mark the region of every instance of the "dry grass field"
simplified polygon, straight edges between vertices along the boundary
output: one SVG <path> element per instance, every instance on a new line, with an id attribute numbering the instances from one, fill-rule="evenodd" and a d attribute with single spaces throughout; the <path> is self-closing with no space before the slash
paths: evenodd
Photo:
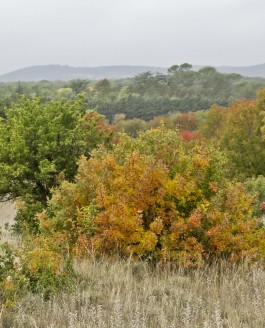
<path id="1" fill-rule="evenodd" d="M 78 278 L 74 291 L 61 293 L 46 301 L 39 295 L 29 294 L 11 309 L 3 310 L 1 316 L 1 328 L 8 328 L 86 328 L 160 328 L 171 328 L 176 327 L 193 328 L 258 328 L 265 327 L 265 271 L 257 266 L 250 267 L 246 264 L 232 266 L 224 263 L 186 272 L 182 269 L 173 270 L 168 268 L 152 267 L 148 263 L 129 261 L 103 259 L 84 261 L 76 264 Z"/>

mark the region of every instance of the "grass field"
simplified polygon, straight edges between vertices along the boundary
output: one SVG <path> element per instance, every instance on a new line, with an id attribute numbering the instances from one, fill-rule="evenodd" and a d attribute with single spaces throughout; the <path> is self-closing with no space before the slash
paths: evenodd
<path id="1" fill-rule="evenodd" d="M 78 277 L 74 291 L 58 294 L 48 301 L 44 301 L 41 295 L 35 295 L 29 294 L 12 308 L 2 311 L 1 318 L 1 327 L 8 328 L 36 327 L 41 328 L 83 328 L 87 327 L 140 328 L 157 328 L 161 327 L 168 328 L 178 327 L 189 328 L 195 327 L 254 328 L 265 327 L 265 271 L 256 266 L 250 268 L 247 264 L 236 266 L 230 266 L 224 263 L 186 272 L 181 268 L 174 270 L 167 268 L 152 267 L 146 263 L 140 262 L 103 259 L 84 261 L 76 263 Z"/>

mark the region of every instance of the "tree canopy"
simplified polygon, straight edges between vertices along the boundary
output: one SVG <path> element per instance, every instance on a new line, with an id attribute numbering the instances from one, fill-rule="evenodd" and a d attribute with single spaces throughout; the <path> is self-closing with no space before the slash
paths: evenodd
<path id="1" fill-rule="evenodd" d="M 41 205 L 45 204 L 51 192 L 51 188 L 57 185 L 61 175 L 68 180 L 72 181 L 76 173 L 78 158 L 83 154 L 89 156 L 92 149 L 101 143 L 107 142 L 111 136 L 111 131 L 106 128 L 101 115 L 94 113 L 87 113 L 87 106 L 82 96 L 73 101 L 59 100 L 44 102 L 39 98 L 32 98 L 22 97 L 11 108 L 6 110 L 4 118 L 0 120 L 0 195 L 2 199 L 11 198 L 18 198 L 27 203 L 32 203 Z"/>

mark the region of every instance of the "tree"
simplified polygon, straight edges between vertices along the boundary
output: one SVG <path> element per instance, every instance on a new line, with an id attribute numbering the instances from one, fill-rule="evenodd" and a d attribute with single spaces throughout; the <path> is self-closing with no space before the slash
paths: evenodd
<path id="1" fill-rule="evenodd" d="M 117 129 L 119 131 L 124 132 L 133 137 L 136 137 L 139 132 L 140 131 L 146 129 L 146 122 L 142 120 L 136 118 L 127 120 L 125 120 L 125 114 L 119 113 L 121 114 L 116 114 L 114 118 L 113 123 Z"/>
<path id="2" fill-rule="evenodd" d="M 168 70 L 168 74 L 173 74 L 179 71 L 180 66 L 178 65 L 172 65 Z"/>
<path id="3" fill-rule="evenodd" d="M 203 117 L 199 125 L 199 134 L 203 137 L 210 140 L 210 139 L 214 138 L 219 137 L 218 133 L 222 126 L 226 116 L 226 108 L 221 107 L 217 105 L 213 105 L 208 111 L 203 112 Z"/>
<path id="4" fill-rule="evenodd" d="M 261 132 L 264 131 L 264 124 L 260 115 L 264 115 L 262 109 L 262 101 L 248 100 L 245 99 L 234 103 L 227 108 L 225 108 L 215 105 L 207 112 L 205 118 L 201 123 L 199 129 L 200 135 L 208 139 L 214 138 L 217 144 L 226 152 L 234 166 L 233 173 L 235 175 L 240 175 L 245 178 L 246 177 L 265 175 L 265 167 L 264 163 L 265 149 L 265 142 Z"/>
<path id="5" fill-rule="evenodd" d="M 20 95 L 25 93 L 25 86 L 19 81 L 17 84 L 17 85 L 14 91 L 15 95 Z"/>
<path id="6" fill-rule="evenodd" d="M 188 63 L 184 63 L 180 65 L 179 70 L 182 71 L 188 71 L 192 69 L 192 65 Z"/>
<path id="7" fill-rule="evenodd" d="M 105 79 L 98 81 L 95 86 L 96 89 L 103 94 L 105 94 L 109 93 L 111 89 L 111 85 L 108 79 Z"/>
<path id="8" fill-rule="evenodd" d="M 6 117 L 0 120 L 0 198 L 5 199 L 10 198 L 15 199 L 19 198 L 25 205 L 18 216 L 22 222 L 26 217 L 31 221 L 30 216 L 35 210 L 44 206 L 51 193 L 51 188 L 57 185 L 59 176 L 63 175 L 65 179 L 72 181 L 76 173 L 78 159 L 83 153 L 88 157 L 92 149 L 101 143 L 107 142 L 111 136 L 111 132 L 106 128 L 101 115 L 94 113 L 86 113 L 86 104 L 81 97 L 74 101 L 59 100 L 47 102 L 43 102 L 38 98 L 31 98 L 21 97 L 17 103 L 13 104 L 12 108 L 6 111 Z"/>
<path id="9" fill-rule="evenodd" d="M 185 71 L 190 71 L 192 69 L 192 65 L 188 63 L 184 63 L 180 65 L 172 65 L 168 70 L 168 74 L 175 74 L 176 72 Z"/>
<path id="10" fill-rule="evenodd" d="M 226 117 L 223 123 L 223 127 L 219 130 L 220 146 L 227 151 L 229 156 L 236 166 L 236 174 L 241 174 L 246 177 L 265 175 L 265 165 L 264 161 L 265 151 L 265 142 L 262 138 L 262 131 L 261 131 L 263 124 L 261 118 L 261 110 L 258 106 L 256 100 L 242 100 L 231 105 L 226 111 Z"/>
<path id="11" fill-rule="evenodd" d="M 88 80 L 79 79 L 75 79 L 71 81 L 70 82 L 70 87 L 76 95 L 77 94 L 78 94 L 84 91 L 86 88 L 89 82 Z"/>

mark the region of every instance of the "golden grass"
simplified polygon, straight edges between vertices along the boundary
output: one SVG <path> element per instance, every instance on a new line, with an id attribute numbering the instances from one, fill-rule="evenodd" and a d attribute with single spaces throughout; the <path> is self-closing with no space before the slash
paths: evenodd
<path id="1" fill-rule="evenodd" d="M 265 327 L 265 270 L 257 266 L 250 267 L 246 264 L 232 266 L 224 263 L 187 272 L 183 269 L 155 268 L 145 262 L 135 262 L 131 260 L 114 260 L 103 258 L 102 259 L 81 261 L 75 264 L 78 274 L 75 291 L 60 293 L 48 301 L 43 301 L 42 296 L 29 294 L 11 309 L 3 311 L 0 326 L 4 328 L 56 328 L 91 328 L 122 328 L 157 328 L 161 327 L 166 328 L 180 327 L 187 328 L 199 327 L 226 328 Z"/>

